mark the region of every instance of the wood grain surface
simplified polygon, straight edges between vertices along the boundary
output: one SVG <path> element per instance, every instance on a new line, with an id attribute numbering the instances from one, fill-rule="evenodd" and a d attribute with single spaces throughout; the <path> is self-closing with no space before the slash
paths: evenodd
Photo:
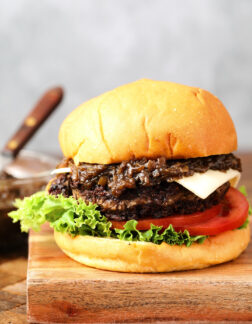
<path id="1" fill-rule="evenodd" d="M 11 323 L 12 324 L 23 324 L 27 323 L 26 312 L 26 276 L 27 264 L 26 251 L 22 250 L 14 253 L 9 253 L 3 256 L 0 256 L 0 323 L 3 324 Z"/>
<path id="2" fill-rule="evenodd" d="M 48 318 L 52 314 L 59 321 L 59 317 L 64 315 L 66 319 L 60 323 L 72 323 L 104 321 L 103 315 L 109 317 L 111 322 L 139 322 L 202 323 L 222 322 L 235 323 L 240 321 L 243 323 L 251 321 L 252 295 L 251 289 L 252 246 L 238 259 L 230 263 L 199 271 L 178 273 L 169 275 L 138 275 L 140 284 L 136 287 L 131 274 L 127 275 L 91 269 L 78 264 L 64 256 L 55 246 L 50 233 L 45 232 L 41 238 L 36 238 L 36 243 L 33 247 L 33 254 L 37 255 L 33 262 L 34 269 L 28 279 L 33 279 L 32 297 L 34 301 L 35 311 L 39 314 L 46 312 L 43 316 Z M 14 252 L 0 256 L 0 323 L 26 324 L 26 273 L 27 261 L 25 251 Z M 252 202 L 252 153 L 242 155 L 243 173 L 241 184 L 245 184 L 247 188 L 250 202 Z M 133 293 L 139 288 L 142 294 L 136 304 L 126 297 Z M 37 249 L 39 245 L 43 246 L 42 253 L 48 259 L 44 260 L 42 269 L 38 270 L 39 262 L 41 258 Z M 125 293 L 115 288 L 117 280 L 119 274 L 120 282 L 128 285 Z M 60 278 L 61 268 L 65 272 L 64 280 L 67 284 L 66 294 Z M 191 297 L 196 294 L 201 295 L 202 304 L 198 305 Z M 42 299 L 44 307 L 40 309 L 41 296 L 47 300 L 51 300 L 50 308 Z M 159 297 L 153 300 L 152 290 L 160 290 Z M 200 287 L 199 281 L 205 283 L 208 288 L 208 292 Z M 94 272 L 98 282 L 91 284 L 90 277 L 92 280 Z M 94 293 L 102 289 L 102 299 Z M 182 284 L 176 290 L 175 283 L 178 279 Z M 29 319 L 35 321 L 35 313 L 30 313 Z M 224 298 L 220 299 L 219 290 L 226 294 Z M 53 253 L 48 254 L 48 247 L 54 247 Z M 47 280 L 47 288 L 43 287 L 43 280 Z M 49 295 L 55 287 L 54 297 Z M 113 307 L 113 302 L 117 302 L 118 308 Z M 173 310 L 177 312 L 176 317 L 172 315 Z M 183 281 L 188 282 L 185 290 Z M 186 310 L 180 307 L 186 303 Z M 170 304 L 167 308 L 167 297 Z M 73 295 L 75 303 L 71 303 Z M 243 314 L 238 319 L 238 313 Z M 244 312 L 244 307 L 249 310 Z M 169 286 L 169 290 L 163 288 Z M 161 310 L 165 308 L 165 313 Z M 235 304 L 234 308 L 230 305 Z"/>

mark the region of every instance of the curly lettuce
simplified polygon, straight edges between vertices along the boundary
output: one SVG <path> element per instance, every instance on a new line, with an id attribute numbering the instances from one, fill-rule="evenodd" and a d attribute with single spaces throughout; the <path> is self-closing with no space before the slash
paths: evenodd
<path id="1" fill-rule="evenodd" d="M 13 220 L 15 222 L 20 221 L 22 231 L 26 232 L 30 229 L 37 231 L 39 231 L 42 224 L 49 222 L 50 226 L 60 233 L 67 233 L 73 236 L 80 235 L 87 235 L 103 237 L 111 237 L 111 232 L 110 228 L 112 224 L 97 210 L 97 206 L 93 204 L 88 205 L 81 199 L 77 200 L 72 197 L 67 198 L 62 195 L 55 196 L 47 194 L 46 192 L 38 192 L 29 197 L 24 198 L 23 200 L 17 199 L 14 204 L 17 210 L 10 212 L 9 215 Z"/>
<path id="2" fill-rule="evenodd" d="M 97 205 L 91 204 L 87 205 L 82 199 L 77 200 L 72 197 L 67 198 L 62 195 L 55 196 L 47 194 L 46 192 L 39 192 L 22 200 L 17 199 L 14 204 L 17 210 L 10 212 L 9 216 L 16 222 L 20 221 L 21 226 L 21 230 L 26 232 L 30 229 L 38 231 L 45 222 L 49 222 L 50 226 L 56 231 L 63 233 L 67 233 L 72 236 L 81 235 L 87 235 L 101 237 L 109 237 L 122 240 L 131 241 L 136 241 L 151 242 L 155 244 L 160 244 L 164 242 L 170 245 L 185 245 L 189 247 L 192 243 L 203 243 L 207 236 L 203 235 L 191 236 L 187 230 L 183 232 L 176 232 L 171 225 L 162 232 L 162 226 L 155 226 L 151 223 L 150 230 L 142 231 L 137 230 L 137 220 L 131 220 L 125 223 L 124 229 L 112 229 L 112 223 L 97 210 Z"/>
<path id="3" fill-rule="evenodd" d="M 145 231 L 140 231 L 136 229 L 137 223 L 139 223 L 135 220 L 130 220 L 124 225 L 124 229 L 115 229 L 116 237 L 122 240 L 133 241 L 140 241 L 149 242 L 157 244 L 162 244 L 160 243 L 165 242 L 170 245 L 181 245 L 185 244 L 188 248 L 194 242 L 203 243 L 207 236 L 203 235 L 194 236 L 190 236 L 189 232 L 186 230 L 183 232 L 176 232 L 171 224 L 162 233 L 162 226 L 156 226 L 151 223 L 150 229 Z"/>

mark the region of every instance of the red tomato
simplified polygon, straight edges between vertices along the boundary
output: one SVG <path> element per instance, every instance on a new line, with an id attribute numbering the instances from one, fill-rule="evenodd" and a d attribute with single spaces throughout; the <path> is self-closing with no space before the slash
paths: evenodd
<path id="1" fill-rule="evenodd" d="M 165 228 L 167 228 L 171 223 L 176 231 L 181 231 L 188 230 L 191 235 L 216 235 L 222 232 L 238 228 L 240 226 L 244 223 L 247 217 L 249 205 L 244 195 L 234 188 L 230 188 L 227 193 L 223 202 L 203 212 L 199 212 L 188 215 L 182 215 L 170 216 L 158 219 L 149 219 L 139 220 L 137 226 L 137 230 L 148 230 L 151 224 Z M 112 221 L 112 227 L 114 228 L 123 229 L 124 222 L 116 221 Z"/>
<path id="2" fill-rule="evenodd" d="M 150 228 L 150 224 L 152 224 L 158 226 L 162 226 L 165 228 L 169 226 L 171 223 L 173 227 L 178 226 L 184 226 L 185 224 L 189 225 L 194 224 L 198 224 L 202 222 L 210 219 L 216 217 L 217 214 L 221 212 L 222 208 L 223 207 L 219 204 L 203 212 L 197 212 L 192 214 L 184 215 L 180 215 L 170 216 L 163 218 L 149 218 L 141 220 L 138 220 L 137 229 L 142 230 L 146 230 Z M 112 221 L 113 227 L 113 228 L 122 229 L 125 223 L 124 221 Z"/>

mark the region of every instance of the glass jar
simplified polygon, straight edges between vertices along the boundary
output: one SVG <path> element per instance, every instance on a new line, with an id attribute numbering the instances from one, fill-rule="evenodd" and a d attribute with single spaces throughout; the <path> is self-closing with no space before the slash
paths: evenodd
<path id="1" fill-rule="evenodd" d="M 0 175 L 0 253 L 9 252 L 20 248 L 24 248 L 27 243 L 27 234 L 20 231 L 20 223 L 13 223 L 11 218 L 8 217 L 8 213 L 13 210 L 14 210 L 13 203 L 16 198 L 23 198 L 29 196 L 38 191 L 44 190 L 51 177 L 50 172 L 51 170 L 55 169 L 58 159 L 48 155 L 36 152 L 23 150 L 20 153 L 18 157 L 7 170 L 18 177 L 25 176 L 22 178 L 17 178 L 4 174 Z"/>

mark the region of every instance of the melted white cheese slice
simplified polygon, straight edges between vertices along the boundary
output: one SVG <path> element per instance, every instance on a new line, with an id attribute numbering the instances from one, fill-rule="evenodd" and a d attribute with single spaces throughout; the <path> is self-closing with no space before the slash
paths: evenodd
<path id="1" fill-rule="evenodd" d="M 191 176 L 182 178 L 175 181 L 199 197 L 205 199 L 219 187 L 225 183 L 225 182 L 230 181 L 231 185 L 235 187 L 238 183 L 240 178 L 240 173 L 236 170 L 230 169 L 225 172 L 218 171 L 214 170 L 209 170 L 204 173 L 195 173 Z"/>

